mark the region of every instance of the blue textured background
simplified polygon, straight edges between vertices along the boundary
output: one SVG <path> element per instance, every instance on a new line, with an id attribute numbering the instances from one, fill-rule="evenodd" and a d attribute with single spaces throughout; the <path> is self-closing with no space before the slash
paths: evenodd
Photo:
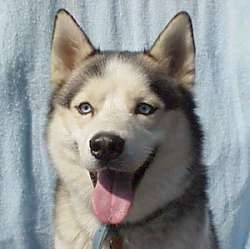
<path id="1" fill-rule="evenodd" d="M 48 249 L 52 244 L 52 221 L 54 174 L 49 166 L 43 139 L 43 131 L 46 120 L 47 102 L 50 93 L 49 76 L 50 43 L 54 16 L 58 8 L 66 8 L 75 16 L 96 46 L 102 49 L 117 49 L 140 50 L 149 46 L 172 16 L 179 10 L 186 10 L 192 15 L 197 51 L 197 80 L 196 89 L 199 112 L 206 133 L 205 159 L 209 167 L 210 185 L 209 192 L 221 243 L 223 249 L 250 249 L 250 243 L 250 122 L 250 1 L 246 0 L 209 1 L 205 0 L 170 0 L 128 1 L 114 0 L 90 1 L 7 0 L 0 2 L 0 200 L 0 249 Z"/>

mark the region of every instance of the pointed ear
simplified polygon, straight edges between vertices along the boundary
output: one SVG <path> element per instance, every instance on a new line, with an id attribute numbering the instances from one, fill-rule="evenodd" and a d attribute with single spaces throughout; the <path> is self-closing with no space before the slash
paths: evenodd
<path id="1" fill-rule="evenodd" d="M 186 12 L 180 12 L 172 19 L 156 40 L 150 50 L 149 53 L 161 63 L 164 68 L 165 66 L 167 74 L 176 80 L 176 82 L 186 88 L 191 88 L 194 82 L 195 70 L 195 48 L 192 30 L 192 25 L 191 20 L 189 16 Z"/>
<path id="2" fill-rule="evenodd" d="M 52 82 L 55 86 L 59 86 L 66 82 L 71 74 L 73 69 L 88 56 L 95 51 L 95 50 L 85 33 L 83 32 L 78 24 L 68 12 L 64 10 L 59 10 L 56 17 L 54 26 L 54 30 L 52 43 L 51 62 L 51 72 Z"/>

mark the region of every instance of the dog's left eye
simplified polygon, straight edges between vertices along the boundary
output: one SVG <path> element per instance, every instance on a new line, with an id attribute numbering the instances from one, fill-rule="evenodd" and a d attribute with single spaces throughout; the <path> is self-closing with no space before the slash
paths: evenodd
<path id="1" fill-rule="evenodd" d="M 135 112 L 136 114 L 149 115 L 154 113 L 157 109 L 157 108 L 150 105 L 151 104 L 143 103 L 139 103 L 136 107 Z"/>
<path id="2" fill-rule="evenodd" d="M 84 115 L 85 114 L 91 113 L 93 110 L 92 106 L 87 102 L 85 102 L 81 103 L 78 107 L 77 105 L 77 109 L 79 113 Z"/>

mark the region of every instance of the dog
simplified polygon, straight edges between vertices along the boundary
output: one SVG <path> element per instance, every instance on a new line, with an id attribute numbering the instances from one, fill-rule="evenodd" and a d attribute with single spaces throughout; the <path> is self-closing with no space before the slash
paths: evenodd
<path id="1" fill-rule="evenodd" d="M 195 112 L 195 103 L 192 91 L 195 75 L 195 49 L 191 19 L 186 12 L 180 12 L 171 20 L 155 41 L 150 49 L 140 52 L 118 51 L 102 51 L 95 49 L 85 33 L 70 14 L 65 10 L 59 10 L 55 20 L 51 54 L 51 80 L 53 89 L 46 133 L 49 156 L 58 176 L 54 221 L 55 229 L 55 249 L 92 249 L 93 237 L 101 224 L 114 229 L 119 235 L 121 249 L 218 249 L 219 245 L 208 205 L 206 169 L 202 161 L 202 145 L 203 135 L 199 119 Z M 112 235 L 104 238 L 103 248 L 119 248 L 112 244 Z"/>

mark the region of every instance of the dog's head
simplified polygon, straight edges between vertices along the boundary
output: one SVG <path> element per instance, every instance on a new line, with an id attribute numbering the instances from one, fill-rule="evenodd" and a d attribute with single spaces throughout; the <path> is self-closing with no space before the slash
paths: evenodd
<path id="1" fill-rule="evenodd" d="M 60 169 L 60 161 L 68 162 L 69 167 L 79 167 L 83 170 L 87 169 L 91 172 L 97 173 L 97 183 L 92 198 L 93 209 L 98 218 L 103 222 L 116 224 L 123 221 L 132 222 L 139 220 L 148 215 L 181 193 L 187 184 L 186 178 L 188 167 L 193 159 L 192 155 L 193 145 L 192 122 L 194 122 L 193 103 L 190 91 L 193 84 L 195 67 L 194 63 L 195 51 L 191 23 L 188 15 L 183 12 L 175 16 L 159 36 L 153 45 L 148 51 L 140 52 L 116 52 L 96 50 L 74 19 L 66 11 L 60 11 L 56 17 L 52 47 L 52 80 L 55 90 L 52 99 L 52 111 L 48 129 L 50 153 L 56 167 Z"/>

